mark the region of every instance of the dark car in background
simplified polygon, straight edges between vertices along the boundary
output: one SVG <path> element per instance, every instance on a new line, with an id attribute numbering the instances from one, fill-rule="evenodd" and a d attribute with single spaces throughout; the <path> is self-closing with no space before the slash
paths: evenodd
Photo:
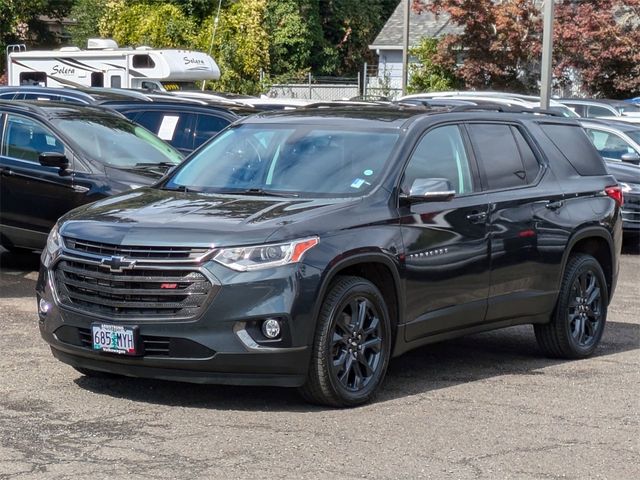
<path id="1" fill-rule="evenodd" d="M 70 103 L 85 105 L 99 105 L 104 106 L 114 102 L 135 101 L 144 101 L 148 102 L 152 100 L 141 91 L 103 88 L 63 88 L 32 86 L 14 86 L 10 87 L 0 87 L 0 100 L 17 100 L 50 101 Z"/>
<path id="2" fill-rule="evenodd" d="M 96 107 L 81 106 L 69 103 L 14 101 L 0 101 L 0 244 L 10 250 L 44 248 L 47 235 L 59 217 L 79 205 L 156 182 L 168 169 L 182 162 L 182 155 L 150 132 L 115 112 Z"/>
<path id="3" fill-rule="evenodd" d="M 167 92 L 150 92 L 142 90 L 97 88 L 65 88 L 29 87 L 0 87 L 0 99 L 23 100 L 44 100 L 101 106 L 120 112 L 126 117 L 148 129 L 186 155 L 238 118 L 258 111 L 243 104 L 230 101 L 221 102 L 207 95 L 201 95 L 202 99 L 177 96 Z"/>
<path id="4" fill-rule="evenodd" d="M 625 235 L 636 236 L 640 233 L 640 126 L 622 122 L 591 120 L 580 120 L 580 122 L 594 145 L 606 162 L 607 169 L 620 183 L 623 191 L 624 201 L 622 208 L 623 226 Z"/>
<path id="5" fill-rule="evenodd" d="M 114 374 L 191 382 L 296 386 L 308 401 L 333 406 L 354 406 L 370 400 L 380 386 L 391 358 L 419 346 L 471 333 L 521 324 L 533 324 L 541 351 L 553 357 L 583 358 L 594 352 L 603 334 L 609 302 L 616 287 L 621 243 L 621 189 L 576 121 L 535 113 L 461 112 L 425 112 L 425 108 L 360 107 L 306 109 L 247 117 L 224 130 L 156 185 L 78 208 L 61 219 L 49 235 L 37 284 L 40 331 L 55 357 L 87 375 Z"/>
<path id="6" fill-rule="evenodd" d="M 152 102 L 129 102 L 109 105 L 109 107 L 121 113 L 131 120 L 143 126 L 161 138 L 186 155 L 191 152 L 231 123 L 232 123 L 241 117 L 225 108 L 216 106 L 202 105 L 186 102 L 156 100 Z"/>

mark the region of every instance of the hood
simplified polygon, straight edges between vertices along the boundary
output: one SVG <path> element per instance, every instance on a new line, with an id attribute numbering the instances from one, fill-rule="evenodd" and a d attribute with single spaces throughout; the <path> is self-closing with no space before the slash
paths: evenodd
<path id="1" fill-rule="evenodd" d="M 609 173 L 619 182 L 633 183 L 640 184 L 640 166 L 625 162 L 609 161 L 605 161 L 606 167 Z"/>
<path id="2" fill-rule="evenodd" d="M 339 211 L 359 203 L 361 199 L 292 199 L 286 198 L 188 193 L 148 188 L 138 190 L 112 197 L 75 209 L 62 219 L 61 233 L 65 236 L 105 243 L 124 245 L 155 245 L 206 246 L 211 247 L 250 244 L 284 240 L 276 234 L 283 226 L 288 239 L 316 234 L 318 217 Z"/>

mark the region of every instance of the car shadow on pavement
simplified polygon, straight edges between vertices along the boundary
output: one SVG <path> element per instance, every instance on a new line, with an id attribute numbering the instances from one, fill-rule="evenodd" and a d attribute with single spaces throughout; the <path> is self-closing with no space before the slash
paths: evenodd
<path id="1" fill-rule="evenodd" d="M 0 298 L 25 297 L 33 296 L 35 299 L 35 287 L 39 266 L 40 258 L 39 254 L 30 252 L 22 253 L 15 253 L 9 252 L 0 247 Z"/>
<path id="2" fill-rule="evenodd" d="M 549 359 L 543 356 L 536 345 L 533 329 L 529 326 L 520 326 L 466 337 L 419 348 L 391 361 L 385 382 L 374 403 L 379 403 L 467 383 L 505 375 L 519 375 L 523 376 L 546 375 L 544 368 L 569 361 Z M 222 410 L 261 411 L 320 411 L 324 408 L 306 404 L 294 389 L 263 387 L 242 387 L 215 385 L 200 385 L 144 379 L 123 378 L 103 379 L 80 376 L 74 382 L 80 387 L 95 393 L 140 402 L 163 405 Z M 640 348 L 640 325 L 617 322 L 609 322 L 596 357 L 604 356 Z M 565 375 L 563 371 L 553 375 Z"/>

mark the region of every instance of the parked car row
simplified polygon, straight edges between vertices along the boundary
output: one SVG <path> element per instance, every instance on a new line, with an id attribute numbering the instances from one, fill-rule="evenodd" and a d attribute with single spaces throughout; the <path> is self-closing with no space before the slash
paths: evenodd
<path id="1" fill-rule="evenodd" d="M 103 143 L 111 136 L 103 131 L 98 131 L 94 119 L 99 107 L 109 108 L 113 116 L 124 115 L 168 142 L 185 156 L 228 125 L 258 110 L 234 104 L 231 98 L 225 105 L 217 99 L 207 100 L 207 93 L 187 92 L 180 96 L 163 93 L 112 89 L 71 89 L 34 87 L 0 88 L 0 97 L 30 100 L 48 98 L 50 102 L 38 105 L 20 102 L 0 103 L 0 114 L 3 124 L 0 170 L 3 180 L 3 211 L 0 215 L 0 242 L 8 249 L 42 248 L 47 233 L 61 214 L 74 207 L 110 195 L 157 181 L 167 169 L 167 165 L 179 163 L 175 150 L 169 150 L 170 161 L 161 156 L 155 160 L 145 157 L 144 150 L 129 150 L 125 156 L 121 153 L 129 147 L 129 140 L 119 142 L 125 123 L 115 120 L 114 134 L 107 144 L 119 148 L 118 153 L 96 142 L 99 137 Z M 606 161 L 607 168 L 622 184 L 625 194 L 623 210 L 624 229 L 627 234 L 640 233 L 640 128 L 631 124 L 599 120 L 580 120 L 596 148 Z M 397 104 L 401 106 L 411 105 L 434 109 L 496 108 L 501 109 L 531 108 L 536 98 L 511 95 L 500 96 L 497 92 L 451 92 L 404 97 Z M 389 102 L 350 101 L 342 102 L 300 103 L 306 108 L 329 109 L 338 105 L 364 106 L 368 105 L 391 106 Z M 60 115 L 69 117 L 70 130 L 60 132 L 57 119 Z M 127 124 L 126 128 L 140 136 L 143 130 Z M 40 200 L 53 199 L 46 208 L 39 208 Z M 16 123 L 24 125 L 21 132 L 13 133 Z M 82 109 L 78 104 L 92 105 L 93 109 Z M 100 118 L 108 118 L 106 109 Z M 91 135 L 77 136 L 80 131 Z"/>

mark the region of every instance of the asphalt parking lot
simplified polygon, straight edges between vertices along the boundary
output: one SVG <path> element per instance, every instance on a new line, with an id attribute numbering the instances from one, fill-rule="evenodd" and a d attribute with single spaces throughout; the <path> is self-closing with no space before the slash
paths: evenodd
<path id="1" fill-rule="evenodd" d="M 621 274 L 601 346 L 594 358 L 575 362 L 547 360 L 537 350 L 532 328 L 523 326 L 420 348 L 392 361 L 383 390 L 374 403 L 348 411 L 307 406 L 292 389 L 192 385 L 135 379 L 88 379 L 53 358 L 38 332 L 34 292 L 38 255 L 13 255 L 0 251 L 0 479 L 127 478 L 291 478 L 620 479 L 640 479 L 640 257 L 637 246 L 627 244 L 622 260 Z"/>

